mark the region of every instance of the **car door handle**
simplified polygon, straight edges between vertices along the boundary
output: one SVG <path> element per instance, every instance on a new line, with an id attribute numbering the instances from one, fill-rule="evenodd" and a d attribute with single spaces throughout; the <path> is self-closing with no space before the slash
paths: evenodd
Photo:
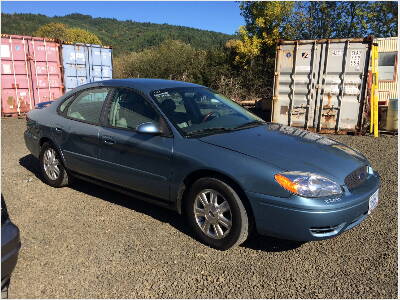
<path id="1" fill-rule="evenodd" d="M 55 127 L 55 132 L 58 133 L 62 133 L 63 131 L 64 130 L 58 127 Z"/>
<path id="2" fill-rule="evenodd" d="M 103 143 L 111 145 L 116 143 L 116 142 L 112 137 L 108 136 L 103 136 L 102 139 Z"/>

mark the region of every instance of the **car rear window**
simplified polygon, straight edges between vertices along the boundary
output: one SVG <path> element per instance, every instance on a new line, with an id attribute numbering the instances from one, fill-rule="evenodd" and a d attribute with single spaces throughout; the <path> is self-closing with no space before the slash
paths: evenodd
<path id="1" fill-rule="evenodd" d="M 105 100 L 107 97 L 109 90 L 108 88 L 97 88 L 84 91 L 77 96 L 74 100 L 68 107 L 66 113 L 67 117 L 78 120 L 84 121 L 90 123 L 98 124 L 99 123 L 101 111 Z"/>

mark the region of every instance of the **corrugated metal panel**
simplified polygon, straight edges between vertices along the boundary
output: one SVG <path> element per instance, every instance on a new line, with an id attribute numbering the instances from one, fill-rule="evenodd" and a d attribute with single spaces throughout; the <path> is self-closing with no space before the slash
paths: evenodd
<path id="1" fill-rule="evenodd" d="M 45 40 L 47 39 L 33 37 L 29 42 L 29 51 L 33 91 L 34 95 L 35 103 L 36 104 L 53 100 L 63 95 L 64 86 L 63 86 L 61 70 L 60 57 L 59 49 L 60 45 L 55 42 Z"/>
<path id="2" fill-rule="evenodd" d="M 106 48 L 96 45 L 92 45 L 88 47 L 88 54 L 90 66 L 89 75 L 90 73 L 90 82 L 111 79 L 112 77 L 112 48 Z"/>
<path id="3" fill-rule="evenodd" d="M 388 38 L 377 38 L 376 41 L 378 44 L 378 52 L 397 52 L 398 46 L 398 37 L 392 37 Z"/>
<path id="4" fill-rule="evenodd" d="M 89 77 L 87 65 L 87 55 L 86 47 L 79 45 L 62 45 L 62 58 L 63 64 L 64 78 L 65 90 L 68 91 L 80 85 L 87 83 Z"/>
<path id="5" fill-rule="evenodd" d="M 332 130 L 355 130 L 360 124 L 365 92 L 369 57 L 372 41 L 361 39 L 327 39 L 323 40 L 289 41 L 281 41 L 277 47 L 274 89 L 272 121 L 297 127 L 312 128 L 317 131 Z"/>
<path id="6" fill-rule="evenodd" d="M 65 90 L 68 91 L 80 85 L 90 82 L 109 79 L 112 79 L 112 49 L 109 47 L 103 47 L 98 45 L 80 44 L 62 44 L 62 54 L 64 73 Z"/>
<path id="7" fill-rule="evenodd" d="M 35 104 L 55 99 L 63 94 L 63 89 L 59 51 L 59 44 L 52 40 L 25 36 L 7 35 L 3 34 L 1 40 L 1 69 L 2 77 L 1 81 L 2 87 L 1 91 L 2 103 L 2 114 L 18 114 L 26 112 L 33 108 Z"/>
<path id="8" fill-rule="evenodd" d="M 17 114 L 29 111 L 34 106 L 34 102 L 32 90 L 32 83 L 29 71 L 30 65 L 27 59 L 28 47 L 27 40 L 23 37 L 10 36 L 8 37 L 2 36 L 1 41 L 1 83 L 2 115 L 7 114 Z"/>
<path id="9" fill-rule="evenodd" d="M 397 89 L 397 87 L 398 83 L 396 79 L 395 81 L 378 81 L 378 87 L 379 101 L 388 101 L 389 99 L 393 99 L 398 98 Z"/>

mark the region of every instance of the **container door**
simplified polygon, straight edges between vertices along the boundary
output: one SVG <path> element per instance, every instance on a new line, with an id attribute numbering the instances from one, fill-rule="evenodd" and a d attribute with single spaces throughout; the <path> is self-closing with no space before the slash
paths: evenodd
<path id="1" fill-rule="evenodd" d="M 31 86 L 31 79 L 29 71 L 29 64 L 27 60 L 28 43 L 26 39 L 22 37 L 1 37 L 1 87 L 2 111 L 2 115 L 18 115 L 27 112 L 33 108 L 34 104 Z"/>
<path id="2" fill-rule="evenodd" d="M 278 46 L 275 70 L 274 96 L 273 103 L 273 121 L 278 123 L 296 127 L 311 128 L 317 131 L 324 131 L 355 130 L 359 122 L 363 104 L 369 53 L 369 43 L 345 41 L 334 42 L 328 41 L 324 42 L 312 41 L 301 44 L 295 42 L 284 44 Z"/>
<path id="3" fill-rule="evenodd" d="M 89 76 L 87 68 L 88 61 L 86 51 L 87 53 L 86 46 L 77 44 L 72 45 L 62 45 L 62 56 L 64 72 L 64 78 L 65 90 L 66 92 L 75 88 L 79 86 L 89 82 L 88 79 Z"/>
<path id="4" fill-rule="evenodd" d="M 37 39 L 33 38 L 29 43 L 30 70 L 32 77 L 32 82 L 34 99 L 36 104 L 43 102 L 54 100 L 63 95 L 63 85 L 62 80 L 60 59 L 59 50 L 59 44 L 54 42 L 50 42 L 43 39 Z"/>
<path id="5" fill-rule="evenodd" d="M 315 108 L 315 94 L 314 90 L 318 65 L 319 65 L 320 56 L 318 55 L 320 51 L 320 46 L 314 43 L 300 45 L 296 44 L 286 45 L 280 45 L 277 54 L 277 66 L 278 70 L 275 85 L 276 93 L 275 97 L 280 100 L 274 106 L 274 114 L 273 121 L 291 126 L 308 128 L 313 126 L 313 120 Z"/>
<path id="6" fill-rule="evenodd" d="M 319 70 L 319 77 L 317 86 L 316 109 L 314 124 L 318 131 L 326 129 L 343 130 L 354 130 L 357 126 L 362 108 L 363 96 L 363 92 L 365 85 L 367 72 L 366 68 L 367 55 L 369 55 L 368 45 L 361 43 L 353 43 L 347 41 L 340 43 L 328 43 L 321 44 L 321 66 Z"/>
<path id="7" fill-rule="evenodd" d="M 87 48 L 88 50 L 88 54 L 90 65 L 89 69 L 90 75 L 90 82 L 98 81 L 103 80 L 107 80 L 112 78 L 112 49 L 107 48 L 103 48 L 96 45 L 92 45 Z"/>

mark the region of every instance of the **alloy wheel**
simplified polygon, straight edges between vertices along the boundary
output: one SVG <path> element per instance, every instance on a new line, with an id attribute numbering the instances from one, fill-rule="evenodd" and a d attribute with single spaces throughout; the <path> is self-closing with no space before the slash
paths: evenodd
<path id="1" fill-rule="evenodd" d="M 197 224 L 204 234 L 214 239 L 222 239 L 228 235 L 232 227 L 232 213 L 228 201 L 218 192 L 212 189 L 204 189 L 196 196 L 194 204 L 194 215 Z"/>
<path id="2" fill-rule="evenodd" d="M 57 155 L 56 151 L 52 148 L 48 148 L 44 153 L 43 158 L 43 164 L 46 175 L 52 180 L 56 180 L 59 178 L 60 174 L 60 163 L 58 159 L 57 160 Z"/>

